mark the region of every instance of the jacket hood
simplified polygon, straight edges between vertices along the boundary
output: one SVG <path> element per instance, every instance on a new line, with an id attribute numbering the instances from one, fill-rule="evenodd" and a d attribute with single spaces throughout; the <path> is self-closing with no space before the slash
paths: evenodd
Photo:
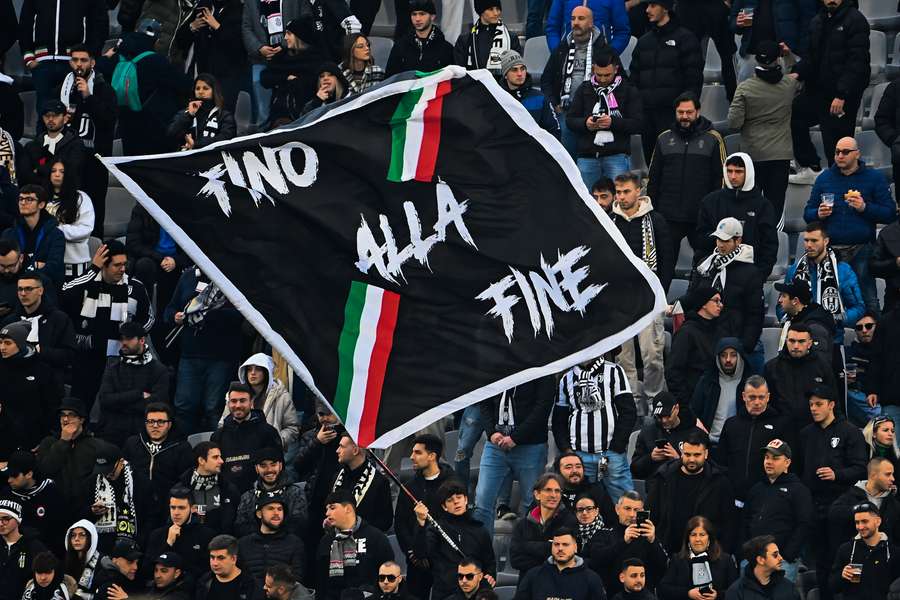
<path id="1" fill-rule="evenodd" d="M 654 210 L 651 198 L 647 196 L 641 196 L 638 201 L 638 210 L 631 216 L 627 216 L 617 203 L 614 202 L 612 212 L 629 222 L 633 220 L 644 216 Z"/>
<path id="2" fill-rule="evenodd" d="M 247 384 L 247 368 L 252 365 L 265 369 L 267 373 L 267 393 L 272 387 L 275 380 L 273 376 L 274 368 L 274 361 L 271 356 L 263 353 L 257 353 L 248 358 L 238 369 L 238 376 L 241 383 Z"/>
<path id="3" fill-rule="evenodd" d="M 598 27 L 594 26 L 593 29 L 593 38 L 596 42 L 597 37 L 604 37 L 603 33 Z M 572 39 L 573 32 L 571 30 L 565 35 L 564 41 L 566 44 L 570 43 Z"/>
<path id="4" fill-rule="evenodd" d="M 251 409 L 247 419 L 241 422 L 236 422 L 231 414 L 228 414 L 223 421 L 223 427 L 237 428 L 245 424 L 257 421 L 261 421 L 265 422 L 265 415 L 263 411 L 259 409 Z"/>
<path id="5" fill-rule="evenodd" d="M 563 572 L 579 570 L 583 569 L 585 564 L 584 559 L 580 556 L 576 555 L 574 559 L 576 564 L 572 567 L 563 570 Z M 553 556 L 549 556 L 546 563 L 555 567 L 555 562 Z"/>
<path id="6" fill-rule="evenodd" d="M 859 480 L 855 485 L 855 487 L 860 489 L 867 497 L 870 496 L 866 488 L 867 480 Z M 892 490 L 889 490 L 870 497 L 878 499 L 886 498 L 892 494 Z"/>
<path id="7" fill-rule="evenodd" d="M 81 519 L 73 524 L 67 529 L 65 537 L 65 547 L 67 551 L 70 549 L 69 540 L 71 532 L 74 528 L 82 528 L 88 531 L 90 538 L 90 545 L 86 554 L 85 561 L 89 560 L 96 552 L 98 541 L 98 535 L 95 525 L 86 519 Z"/>
<path id="8" fill-rule="evenodd" d="M 715 356 L 716 366 L 720 377 L 735 380 L 740 380 L 745 369 L 745 364 L 742 349 L 742 343 L 737 337 L 724 337 L 718 343 L 716 347 Z M 725 374 L 723 370 L 718 356 L 727 348 L 732 348 L 736 350 L 738 355 L 736 368 L 732 375 Z"/>
<path id="9" fill-rule="evenodd" d="M 726 159 L 726 164 L 728 159 L 735 158 L 740 158 L 744 163 L 746 172 L 745 181 L 742 187 L 738 191 L 748 192 L 752 191 L 755 186 L 755 169 L 752 159 L 747 153 L 741 152 L 737 152 L 730 155 Z M 727 166 L 723 162 L 723 178 L 725 186 L 729 189 L 734 189 L 730 183 L 727 176 Z"/>

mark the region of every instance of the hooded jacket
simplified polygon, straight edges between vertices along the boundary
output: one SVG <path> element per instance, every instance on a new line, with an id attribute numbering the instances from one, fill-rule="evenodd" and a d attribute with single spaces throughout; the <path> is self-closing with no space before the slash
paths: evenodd
<path id="1" fill-rule="evenodd" d="M 0 358 L 0 387 L 3 391 L 2 410 L 8 412 L 12 422 L 17 430 L 23 432 L 22 441 L 29 450 L 39 444 L 43 434 L 53 429 L 58 422 L 57 409 L 63 394 L 63 387 L 46 364 L 39 360 L 37 353 L 31 345 L 27 345 L 16 354 L 7 358 Z"/>
<path id="2" fill-rule="evenodd" d="M 631 216 L 627 216 L 618 203 L 613 203 L 612 214 L 613 221 L 621 233 L 632 252 L 639 258 L 643 258 L 644 252 L 644 236 L 643 217 L 649 214 L 653 232 L 657 264 L 656 273 L 664 290 L 668 289 L 674 273 L 676 258 L 672 252 L 671 238 L 668 224 L 666 220 L 659 212 L 655 210 L 651 199 L 647 196 L 641 196 L 638 201 L 638 210 Z"/>
<path id="3" fill-rule="evenodd" d="M 38 354 L 38 358 L 49 366 L 61 386 L 66 367 L 72 363 L 76 351 L 73 324 L 66 313 L 52 305 L 45 297 L 34 312 L 30 314 L 26 313 L 20 302 L 15 305 L 15 312 L 2 322 L 4 326 L 10 323 L 21 320 L 32 320 L 32 331 L 37 327 L 37 341 L 41 350 Z"/>
<path id="4" fill-rule="evenodd" d="M 90 520 L 82 519 L 72 524 L 66 531 L 65 538 L 65 552 L 75 552 L 70 546 L 70 535 L 73 529 L 78 528 L 86 529 L 89 536 L 89 546 L 84 558 L 82 572 L 74 575 L 77 586 L 77 595 L 84 600 L 92 600 L 102 556 L 98 552 L 97 548 L 99 537 L 94 524 Z"/>
<path id="5" fill-rule="evenodd" d="M 767 80 L 774 78 L 757 68 L 754 76 L 739 83 L 728 111 L 728 125 L 731 130 L 739 131 L 741 135 L 741 147 L 757 161 L 791 160 L 793 156 L 792 138 L 790 132 L 790 124 L 793 102 L 800 90 L 800 85 L 797 80 L 783 74 L 774 82 Z M 775 4 L 780 4 L 782 0 L 773 0 Z M 747 0 L 745 3 L 758 0 Z M 801 0 L 806 3 L 812 0 Z"/>
<path id="6" fill-rule="evenodd" d="M 897 259 L 900 255 L 900 224 L 895 222 L 881 229 L 877 238 L 874 252 L 870 262 L 870 270 L 873 276 L 883 278 L 886 284 L 883 311 L 885 315 L 900 304 L 900 267 L 897 263 Z"/>
<path id="7" fill-rule="evenodd" d="M 262 534 L 257 526 L 257 531 L 241 538 L 238 542 L 238 553 L 241 569 L 247 574 L 256 579 L 257 586 L 261 588 L 264 582 L 266 569 L 276 563 L 281 563 L 289 565 L 296 579 L 302 580 L 306 565 L 305 548 L 300 538 L 283 527 L 274 533 Z"/>
<path id="8" fill-rule="evenodd" d="M 274 362 L 271 356 L 263 353 L 257 353 L 247 359 L 238 369 L 238 377 L 241 383 L 248 384 L 247 371 L 249 366 L 255 366 L 263 368 L 266 372 L 266 384 L 265 397 L 261 409 L 265 416 L 266 421 L 279 432 L 282 444 L 285 448 L 299 438 L 299 424 L 293 402 L 289 392 L 285 387 L 274 375 Z M 229 413 L 227 404 L 219 421 L 219 426 L 222 427 Z M 254 397 L 254 405 L 258 404 Z"/>
<path id="9" fill-rule="evenodd" d="M 416 525 L 413 549 L 415 556 L 429 560 L 434 578 L 432 592 L 433 598 L 445 598 L 457 591 L 456 567 L 460 559 L 460 553 L 453 549 L 431 524 L 427 524 L 423 527 Z M 457 517 L 442 510 L 435 517 L 440 525 L 464 556 L 475 556 L 482 563 L 484 573 L 496 577 L 497 569 L 491 537 L 481 522 L 474 519 L 471 510 Z"/>
<path id="10" fill-rule="evenodd" d="M 588 567 L 580 556 L 575 555 L 575 566 L 559 570 L 552 556 L 547 558 L 539 565 L 527 572 L 517 586 L 515 600 L 548 600 L 552 598 L 560 600 L 606 600 L 607 596 L 600 576 Z"/>
<path id="11" fill-rule="evenodd" d="M 558 139 L 560 135 L 560 125 L 558 117 L 549 100 L 542 92 L 532 86 L 531 74 L 527 74 L 524 84 L 516 89 L 511 89 L 506 78 L 502 78 L 500 82 L 501 87 L 505 90 L 523 105 L 538 125 L 546 131 Z"/>
<path id="12" fill-rule="evenodd" d="M 704 319 L 696 311 L 686 313 L 684 323 L 673 337 L 671 349 L 668 356 L 666 367 L 666 380 L 669 390 L 676 398 L 682 408 L 683 419 L 688 417 L 683 408 L 690 406 L 694 391 L 703 373 L 715 357 L 715 345 L 718 339 L 716 319 Z"/>
<path id="13" fill-rule="evenodd" d="M 738 406 L 742 404 L 742 397 L 743 385 L 750 374 L 738 339 L 733 337 L 724 337 L 719 340 L 716 346 L 713 364 L 704 373 L 695 388 L 691 403 L 691 409 L 707 430 L 712 434 L 716 415 L 721 398 L 721 389 L 723 381 L 727 386 L 733 386 L 735 392 L 733 405 L 729 406 L 725 412 L 725 417 L 718 428 L 720 434 L 726 419 L 736 414 Z M 736 350 L 738 355 L 735 372 L 729 375 L 724 372 L 721 364 L 720 353 L 729 348 Z M 731 404 L 731 397 L 723 399 L 726 403 Z"/>
<path id="14" fill-rule="evenodd" d="M 121 447 L 130 436 L 139 434 L 145 430 L 145 407 L 152 402 L 167 402 L 169 398 L 169 369 L 153 356 L 149 348 L 145 346 L 143 354 L 136 356 L 121 356 L 105 368 L 98 396 L 101 412 L 100 432 L 104 439 Z M 149 397 L 144 398 L 144 393 L 150 393 Z M 141 364 L 133 363 L 136 358 Z"/>
<path id="15" fill-rule="evenodd" d="M 566 102 L 562 102 L 563 88 L 565 77 L 565 71 L 572 31 L 564 36 L 564 43 L 561 43 L 552 50 L 551 55 L 546 64 L 540 80 L 540 87 L 545 97 L 549 99 L 554 107 L 564 104 L 563 108 L 567 109 L 575 94 L 577 88 L 570 89 Z M 593 27 L 593 39 L 591 51 L 593 55 L 608 46 L 607 40 L 600 29 Z M 591 65 L 587 65 L 589 71 Z"/>
<path id="16" fill-rule="evenodd" d="M 699 98 L 703 80 L 703 69 L 705 61 L 697 37 L 688 29 L 682 26 L 676 16 L 670 12 L 670 20 L 662 27 L 651 24 L 649 31 L 639 38 L 633 51 L 630 69 L 631 79 L 641 93 L 644 110 L 648 112 L 656 112 L 665 111 L 671 114 L 673 102 L 678 95 L 685 91 L 691 91 Z"/>
<path id="17" fill-rule="evenodd" d="M 748 563 L 739 579 L 730 586 L 724 596 L 724 600 L 795 600 L 799 597 L 793 582 L 785 578 L 784 571 L 774 571 L 767 586 L 762 585 L 753 573 L 753 563 Z M 781 549 L 781 543 L 778 548 Z"/>
<path id="18" fill-rule="evenodd" d="M 303 115 L 321 107 L 344 99 L 351 95 L 350 85 L 343 73 L 343 70 L 333 63 L 324 63 L 316 72 L 316 82 L 322 73 L 328 72 L 336 77 L 338 84 L 340 93 L 338 96 L 335 89 L 335 95 L 324 101 L 316 95 L 317 87 L 314 85 L 313 92 L 308 102 L 302 108 Z"/>
<path id="19" fill-rule="evenodd" d="M 590 78 L 582 82 L 572 96 L 572 102 L 566 116 L 567 127 L 577 133 L 577 153 L 579 157 L 593 158 L 624 154 L 631 155 L 631 136 L 643 132 L 643 109 L 641 97 L 638 91 L 623 74 L 619 74 L 621 81 L 612 93 L 618 106 L 610 110 L 611 124 L 608 130 L 614 137 L 613 141 L 600 145 L 595 144 L 596 131 L 588 130 L 586 119 L 593 114 L 599 97 Z"/>
<path id="20" fill-rule="evenodd" d="M 766 363 L 765 376 L 771 396 L 770 402 L 780 413 L 791 417 L 796 428 L 800 428 L 812 422 L 808 401 L 805 395 L 808 389 L 815 385 L 826 385 L 832 390 L 836 389 L 833 371 L 830 364 L 815 352 L 811 351 L 802 357 L 793 358 L 784 347 L 777 356 Z"/>
<path id="21" fill-rule="evenodd" d="M 266 422 L 264 412 L 253 408 L 245 420 L 238 423 L 230 413 L 224 420 L 223 424 L 211 435 L 211 441 L 219 443 L 224 463 L 221 474 L 224 479 L 234 484 L 239 493 L 250 489 L 256 476 L 252 455 L 254 451 L 263 448 L 283 448 L 279 432 Z"/>
<path id="22" fill-rule="evenodd" d="M 795 324 L 804 324 L 809 327 L 813 340 L 813 351 L 830 364 L 833 358 L 834 344 L 833 338 L 835 329 L 835 323 L 834 316 L 819 304 L 812 302 L 788 320 L 786 314 L 783 320 Z"/>
<path id="23" fill-rule="evenodd" d="M 866 465 L 868 461 L 868 449 L 860 430 L 842 417 L 835 417 L 834 421 L 825 428 L 816 423 L 808 425 L 800 431 L 798 449 L 794 463 L 795 469 L 812 493 L 817 510 L 823 510 L 858 481 L 866 477 Z M 835 474 L 835 480 L 831 481 L 819 479 L 815 471 L 822 467 L 831 467 Z"/>
<path id="24" fill-rule="evenodd" d="M 452 64 L 454 60 L 453 47 L 445 38 L 444 34 L 437 25 L 433 25 L 434 31 L 432 36 L 424 40 L 418 39 L 415 31 L 409 32 L 394 43 L 387 62 L 385 71 L 387 77 L 406 71 L 415 71 L 430 72 Z"/>
<path id="25" fill-rule="evenodd" d="M 37 270 L 49 277 L 58 289 L 62 284 L 65 273 L 65 263 L 64 259 L 66 244 L 64 235 L 58 228 L 58 221 L 44 210 L 41 210 L 38 222 L 33 231 L 25 223 L 23 217 L 17 217 L 12 227 L 3 231 L 1 238 L 16 242 L 24 255 L 22 270 Z M 44 262 L 44 267 L 36 268 L 36 262 Z"/>
<path id="26" fill-rule="evenodd" d="M 34 579 L 29 580 L 26 585 L 22 596 L 22 600 L 68 600 L 74 593 L 76 586 L 74 579 L 70 576 L 61 572 L 61 570 L 56 570 L 52 581 L 45 589 L 37 585 Z"/>
<path id="27" fill-rule="evenodd" d="M 660 134 L 656 141 L 649 169 L 649 177 L 646 194 L 651 197 L 657 210 L 671 223 L 696 223 L 701 199 L 711 192 L 723 188 L 723 166 L 725 158 L 725 146 L 720 134 L 712 129 L 712 123 L 701 115 L 687 131 L 677 124 Z M 666 110 L 671 110 L 671 99 L 666 105 Z"/>
<path id="28" fill-rule="evenodd" d="M 892 539 L 897 539 L 900 534 L 900 502 L 893 492 L 889 491 L 874 495 L 870 495 L 866 488 L 867 480 L 860 480 L 832 503 L 827 512 L 830 549 L 833 553 L 843 543 L 856 535 L 853 512 L 853 507 L 864 502 L 870 502 L 878 506 L 882 522 L 878 529 L 884 532 Z"/>
<path id="29" fill-rule="evenodd" d="M 828 579 L 829 587 L 841 596 L 845 600 L 884 600 L 892 582 L 900 576 L 900 549 L 890 541 L 884 532 L 878 531 L 879 541 L 875 546 L 870 546 L 857 535 L 850 541 L 844 542 L 838 549 Z M 849 564 L 862 564 L 862 571 L 859 583 L 852 583 L 841 576 L 843 568 Z"/>
<path id="30" fill-rule="evenodd" d="M 181 532 L 171 547 L 167 542 L 168 530 L 171 525 L 171 520 L 167 519 L 164 524 L 151 532 L 146 543 L 145 552 L 146 557 L 156 557 L 163 553 L 174 552 L 184 561 L 184 572 L 192 577 L 197 578 L 209 570 L 209 558 L 208 543 L 222 530 L 215 530 L 201 523 L 197 515 L 192 514 L 190 520 L 181 526 Z M 148 561 L 141 561 L 141 571 L 146 579 L 152 578 L 154 565 Z"/>
<path id="31" fill-rule="evenodd" d="M 0 600 L 20 600 L 26 584 L 33 574 L 31 567 L 32 561 L 36 555 L 47 550 L 43 543 L 26 529 L 19 532 L 23 535 L 13 544 L 0 543 Z"/>
<path id="32" fill-rule="evenodd" d="M 561 503 L 556 513 L 546 522 L 542 523 L 540 507 L 536 506 L 529 510 L 528 514 L 518 520 L 515 524 L 510 542 L 510 565 L 519 571 L 524 573 L 544 562 L 550 554 L 551 550 L 550 540 L 558 529 L 565 529 L 578 530 L 578 524 L 573 513 Z"/>
<path id="33" fill-rule="evenodd" d="M 744 506 L 744 521 L 743 539 L 749 539 L 761 535 L 773 535 L 781 553 L 789 563 L 797 560 L 810 535 L 814 515 L 812 498 L 809 490 L 796 474 L 788 472 L 776 478 L 774 482 L 765 477 L 750 488 Z M 757 448 L 756 456 L 762 463 L 761 453 Z"/>
<path id="34" fill-rule="evenodd" d="M 710 234 L 714 232 L 719 222 L 724 218 L 731 217 L 738 219 L 743 227 L 742 243 L 753 248 L 753 263 L 758 269 L 762 278 L 768 277 L 777 259 L 778 245 L 777 227 L 780 215 L 775 215 L 771 202 L 763 196 L 755 181 L 755 168 L 753 160 L 749 154 L 742 152 L 730 154 L 726 159 L 739 158 L 743 161 L 745 170 L 745 181 L 740 189 L 735 189 L 727 178 L 727 167 L 723 162 L 723 176 L 724 188 L 711 192 L 701 200 L 697 221 L 697 239 L 698 246 L 694 249 L 696 257 L 706 257 L 715 250 L 715 239 Z"/>
<path id="35" fill-rule="evenodd" d="M 462 67 L 470 68 L 468 64 L 470 49 L 474 44 L 474 55 L 477 61 L 473 68 L 478 69 L 486 68 L 495 34 L 495 30 L 500 27 L 509 28 L 501 22 L 495 25 L 484 25 L 478 17 L 475 22 L 465 27 L 457 39 L 454 48 L 454 63 Z M 509 48 L 523 55 L 523 49 L 517 35 L 508 30 L 510 41 Z"/>
<path id="36" fill-rule="evenodd" d="M 140 516 L 139 530 L 150 531 L 166 522 L 168 513 L 169 492 L 184 471 L 190 469 L 194 463 L 192 448 L 177 430 L 177 426 L 173 426 L 166 439 L 151 450 L 151 443 L 145 431 L 133 435 L 126 440 L 122 450 L 123 456 L 131 465 L 134 478 L 141 482 L 140 487 L 152 495 L 145 504 L 146 508 Z"/>
<path id="37" fill-rule="evenodd" d="M 255 480 L 252 488 L 241 495 L 234 524 L 234 528 L 236 536 L 246 536 L 259 529 L 259 524 L 255 514 L 256 510 L 256 503 L 261 493 L 276 494 L 280 496 L 283 502 L 284 510 L 284 519 L 283 528 L 297 535 L 302 535 L 306 532 L 308 513 L 305 489 L 293 481 L 290 474 L 283 469 L 272 489 L 265 489 L 260 479 Z"/>
<path id="38" fill-rule="evenodd" d="M 900 337 L 900 310 L 896 309 L 884 316 L 876 328 L 872 351 L 874 359 L 871 364 L 868 378 L 869 386 L 868 393 L 874 393 L 878 395 L 879 401 L 882 405 L 900 405 L 900 346 L 897 342 Z"/>
<path id="39" fill-rule="evenodd" d="M 656 440 L 665 439 L 680 454 L 681 445 L 684 440 L 693 433 L 703 431 L 694 424 L 694 420 L 687 418 L 680 418 L 677 426 L 670 430 L 664 429 L 657 418 L 644 425 L 639 433 L 631 463 L 631 471 L 634 478 L 647 480 L 667 461 L 654 461 L 651 456 L 654 449 Z"/>

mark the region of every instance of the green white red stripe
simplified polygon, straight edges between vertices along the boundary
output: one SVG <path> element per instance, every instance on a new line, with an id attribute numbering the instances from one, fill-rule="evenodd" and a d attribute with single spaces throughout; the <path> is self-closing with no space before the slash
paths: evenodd
<path id="1" fill-rule="evenodd" d="M 358 444 L 368 446 L 375 438 L 375 429 L 387 365 L 392 347 L 400 296 L 396 293 L 363 283 L 353 281 L 345 307 L 344 325 L 338 343 L 339 365 L 338 378 L 333 406 L 339 417 Z"/>
<path id="2" fill-rule="evenodd" d="M 448 80 L 409 91 L 402 97 L 391 119 L 392 137 L 391 158 L 387 180 L 395 182 L 399 182 L 412 180 L 429 182 L 433 180 L 440 140 L 443 97 L 451 91 L 451 82 Z"/>

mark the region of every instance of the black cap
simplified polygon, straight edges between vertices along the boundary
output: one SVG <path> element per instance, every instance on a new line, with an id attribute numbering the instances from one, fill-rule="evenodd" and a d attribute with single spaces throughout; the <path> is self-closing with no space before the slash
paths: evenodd
<path id="1" fill-rule="evenodd" d="M 67 114 L 67 109 L 60 99 L 56 98 L 52 98 L 47 100 L 42 104 L 40 114 L 42 116 L 47 113 L 62 114 Z"/>
<path id="2" fill-rule="evenodd" d="M 434 0 L 410 0 L 409 5 L 410 14 L 415 11 L 423 11 L 433 15 L 436 14 L 436 6 Z"/>
<path id="3" fill-rule="evenodd" d="M 268 504 L 278 503 L 284 506 L 285 502 L 283 497 L 280 492 L 264 492 L 259 495 L 256 502 L 256 510 L 260 510 Z"/>
<path id="4" fill-rule="evenodd" d="M 116 542 L 111 554 L 111 558 L 124 558 L 127 560 L 138 560 L 143 556 L 137 543 L 133 540 L 126 538 L 119 538 Z"/>
<path id="5" fill-rule="evenodd" d="M 792 459 L 792 452 L 789 444 L 779 439 L 774 439 L 761 449 L 762 452 L 767 452 L 776 455 L 781 455 Z"/>
<path id="6" fill-rule="evenodd" d="M 122 453 L 119 447 L 113 444 L 107 443 L 98 444 L 96 452 L 95 463 L 93 475 L 108 475 L 113 471 L 117 463 L 122 457 Z"/>
<path id="7" fill-rule="evenodd" d="M 158 38 L 162 30 L 162 24 L 157 20 L 153 18 L 145 18 L 140 21 L 135 29 L 136 32 L 146 35 L 152 38 Z"/>
<path id="8" fill-rule="evenodd" d="M 684 310 L 689 311 L 697 311 L 713 297 L 721 292 L 710 286 L 704 285 L 700 285 L 690 291 L 681 299 L 681 303 Z"/>
<path id="9" fill-rule="evenodd" d="M 806 391 L 805 394 L 806 399 L 809 400 L 814 396 L 821 399 L 829 401 L 835 401 L 835 391 L 830 386 L 824 385 L 816 385 Z"/>
<path id="10" fill-rule="evenodd" d="M 266 447 L 254 451 L 253 456 L 253 460 L 256 465 L 264 461 L 269 460 L 284 463 L 283 451 L 281 449 L 273 447 Z"/>
<path id="11" fill-rule="evenodd" d="M 31 452 L 20 450 L 15 450 L 9 457 L 7 465 L 7 476 L 15 476 L 30 472 L 34 472 L 36 463 L 35 457 Z"/>
<path id="12" fill-rule="evenodd" d="M 132 321 L 123 323 L 119 328 L 119 339 L 128 339 L 144 337 L 147 335 L 142 325 Z"/>
<path id="13" fill-rule="evenodd" d="M 802 281 L 792 281 L 788 283 L 779 282 L 774 284 L 774 289 L 779 292 L 798 299 L 803 305 L 809 305 L 811 302 L 811 293 L 809 285 Z"/>
<path id="14" fill-rule="evenodd" d="M 674 406 L 678 403 L 676 399 L 669 391 L 663 391 L 656 395 L 653 400 L 652 417 L 665 417 L 670 415 Z"/>
<path id="15" fill-rule="evenodd" d="M 88 414 L 85 405 L 79 398 L 73 397 L 66 397 L 61 400 L 58 412 L 67 411 L 71 411 L 83 418 L 88 418 Z"/>
<path id="16" fill-rule="evenodd" d="M 161 554 L 154 560 L 154 564 L 162 565 L 168 567 L 180 569 L 183 569 L 183 560 L 176 552 L 167 552 L 162 554 Z"/>
<path id="17" fill-rule="evenodd" d="M 770 65 L 778 60 L 781 54 L 779 45 L 774 40 L 764 40 L 757 43 L 755 57 L 758 64 L 763 65 Z"/>
<path id="18" fill-rule="evenodd" d="M 310 44 L 314 44 L 316 40 L 316 33 L 315 24 L 313 20 L 309 18 L 299 18 L 291 20 L 285 27 L 285 30 L 290 32 L 302 41 Z"/>
<path id="19" fill-rule="evenodd" d="M 880 517 L 880 511 L 878 507 L 873 503 L 868 501 L 864 501 L 852 507 L 852 513 L 854 514 L 862 512 L 868 512 Z"/>

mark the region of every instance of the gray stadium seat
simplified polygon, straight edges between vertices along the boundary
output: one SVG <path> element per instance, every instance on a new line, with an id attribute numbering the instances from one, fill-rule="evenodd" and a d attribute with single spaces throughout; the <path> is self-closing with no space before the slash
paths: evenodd
<path id="1" fill-rule="evenodd" d="M 406 556 L 399 545 L 397 537 L 394 533 L 387 536 L 394 555 L 394 561 L 401 567 L 401 573 L 406 574 L 407 570 Z"/>
<path id="2" fill-rule="evenodd" d="M 736 152 L 741 152 L 741 133 L 734 133 L 724 137 L 724 140 L 726 148 L 726 155 L 730 155 Z"/>
<path id="3" fill-rule="evenodd" d="M 494 592 L 497 596 L 498 600 L 511 600 L 514 598 L 517 588 L 514 586 L 499 586 L 494 588 Z"/>
<path id="4" fill-rule="evenodd" d="M 866 16 L 872 28 L 879 30 L 894 31 L 900 28 L 900 14 L 898 14 L 893 3 L 887 0 L 858 0 L 859 11 Z"/>
<path id="5" fill-rule="evenodd" d="M 631 137 L 631 171 L 643 176 L 646 176 L 649 171 L 649 167 L 646 163 L 643 152 L 642 141 L 641 135 L 637 134 L 633 134 Z"/>
<path id="6" fill-rule="evenodd" d="M 123 188 L 119 187 L 110 187 L 107 193 L 104 223 L 104 232 L 108 237 L 115 238 L 125 236 L 130 218 L 132 210 L 136 202 L 133 196 Z"/>
<path id="7" fill-rule="evenodd" d="M 369 38 L 371 54 L 376 64 L 381 67 L 385 68 L 394 43 L 392 39 L 383 37 L 373 37 L 375 36 Z"/>
<path id="8" fill-rule="evenodd" d="M 863 130 L 874 130 L 874 116 L 882 99 L 885 90 L 889 83 L 887 82 L 883 82 L 878 84 L 873 88 L 872 93 L 866 114 L 862 119 L 860 124 Z"/>
<path id="9" fill-rule="evenodd" d="M 790 232 L 798 232 L 804 230 L 806 223 L 803 217 L 803 212 L 809 197 L 811 186 L 807 185 L 788 184 L 785 200 L 784 211 L 782 218 L 783 222 L 783 231 Z"/>
<path id="10" fill-rule="evenodd" d="M 102 245 L 102 239 L 92 236 L 90 236 L 88 240 L 88 247 L 90 256 L 93 256 L 96 252 L 98 248 Z"/>
<path id="11" fill-rule="evenodd" d="M 775 327 L 764 327 L 762 330 L 761 337 L 764 347 L 765 361 L 767 362 L 776 356 L 778 352 L 778 344 L 781 334 L 781 328 Z"/>
<path id="12" fill-rule="evenodd" d="M 880 278 L 876 278 L 876 283 L 877 295 L 880 307 L 884 309 L 884 301 L 886 289 L 886 283 L 884 279 Z"/>
<path id="13" fill-rule="evenodd" d="M 187 442 L 193 447 L 200 443 L 205 441 L 209 441 L 213 433 L 212 431 L 208 431 L 204 432 L 201 432 L 188 435 Z"/>
<path id="14" fill-rule="evenodd" d="M 635 36 L 631 36 L 627 45 L 625 49 L 620 56 L 620 60 L 623 66 L 627 71 L 630 67 L 631 60 L 632 58 L 632 54 L 637 42 L 637 38 Z"/>
<path id="15" fill-rule="evenodd" d="M 783 231 L 778 231 L 778 248 L 776 262 L 771 273 L 768 278 L 768 281 L 778 281 L 783 280 L 788 268 L 789 262 L 789 239 L 788 234 Z"/>
<path id="16" fill-rule="evenodd" d="M 886 71 L 888 79 L 893 79 L 900 75 L 900 35 L 896 35 L 894 39 L 891 52 L 891 62 L 886 67 Z"/>
<path id="17" fill-rule="evenodd" d="M 871 167 L 883 167 L 891 165 L 890 149 L 880 140 L 874 131 L 862 131 L 856 137 L 860 150 L 860 156 L 861 160 Z"/>
<path id="18" fill-rule="evenodd" d="M 532 81 L 535 85 L 539 84 L 540 79 L 550 55 L 550 51 L 547 45 L 546 36 L 539 36 L 526 40 L 523 51 L 524 53 L 523 57 L 528 71 L 532 77 Z"/>
<path id="19" fill-rule="evenodd" d="M 707 39 L 707 42 L 705 55 L 704 80 L 705 83 L 722 83 L 722 61 L 715 45 L 711 40 Z"/>
<path id="20" fill-rule="evenodd" d="M 241 91 L 238 96 L 235 111 L 235 118 L 238 135 L 243 135 L 247 133 L 251 124 L 252 112 L 250 95 L 246 91 Z"/>
<path id="21" fill-rule="evenodd" d="M 701 94 L 701 115 L 712 121 L 714 128 L 720 132 L 727 132 L 728 127 L 727 122 L 728 111 L 730 104 L 728 100 L 726 91 L 724 85 L 704 85 Z"/>
<path id="22" fill-rule="evenodd" d="M 885 32 L 873 30 L 870 33 L 870 61 L 871 73 L 870 77 L 872 81 L 876 81 L 883 77 L 887 61 L 887 45 Z"/>
<path id="23" fill-rule="evenodd" d="M 683 296 L 687 291 L 690 282 L 686 279 L 673 279 L 670 284 L 667 296 L 667 300 L 669 304 L 672 304 Z"/>
<path id="24" fill-rule="evenodd" d="M 513 32 L 517 34 L 524 34 L 527 15 L 527 0 L 511 0 L 503 3 L 503 23 Z"/>
<path id="25" fill-rule="evenodd" d="M 645 480 L 639 479 L 633 479 L 634 490 L 639 493 L 646 502 L 647 497 Z"/>
<path id="26" fill-rule="evenodd" d="M 34 91 L 25 91 L 19 93 L 24 109 L 24 126 L 23 135 L 27 138 L 32 138 L 35 136 L 36 122 L 37 115 L 35 93 Z"/>
<path id="27" fill-rule="evenodd" d="M 392 37 L 397 19 L 395 12 L 395 6 L 393 2 L 382 2 L 380 9 L 375 18 L 370 34 L 376 36 Z"/>
<path id="28" fill-rule="evenodd" d="M 778 303 L 779 292 L 774 289 L 774 282 L 767 282 L 764 286 L 764 295 L 766 310 L 763 323 L 764 327 L 774 327 L 777 325 L 778 321 L 776 310 Z"/>
<path id="29" fill-rule="evenodd" d="M 632 432 L 629 436 L 627 447 L 627 461 L 630 465 L 633 456 L 635 452 L 637 440 L 641 430 L 637 430 Z"/>
<path id="30" fill-rule="evenodd" d="M 676 276 L 688 276 L 692 269 L 694 252 L 686 238 L 682 238 L 679 253 L 676 264 L 675 270 Z"/>

